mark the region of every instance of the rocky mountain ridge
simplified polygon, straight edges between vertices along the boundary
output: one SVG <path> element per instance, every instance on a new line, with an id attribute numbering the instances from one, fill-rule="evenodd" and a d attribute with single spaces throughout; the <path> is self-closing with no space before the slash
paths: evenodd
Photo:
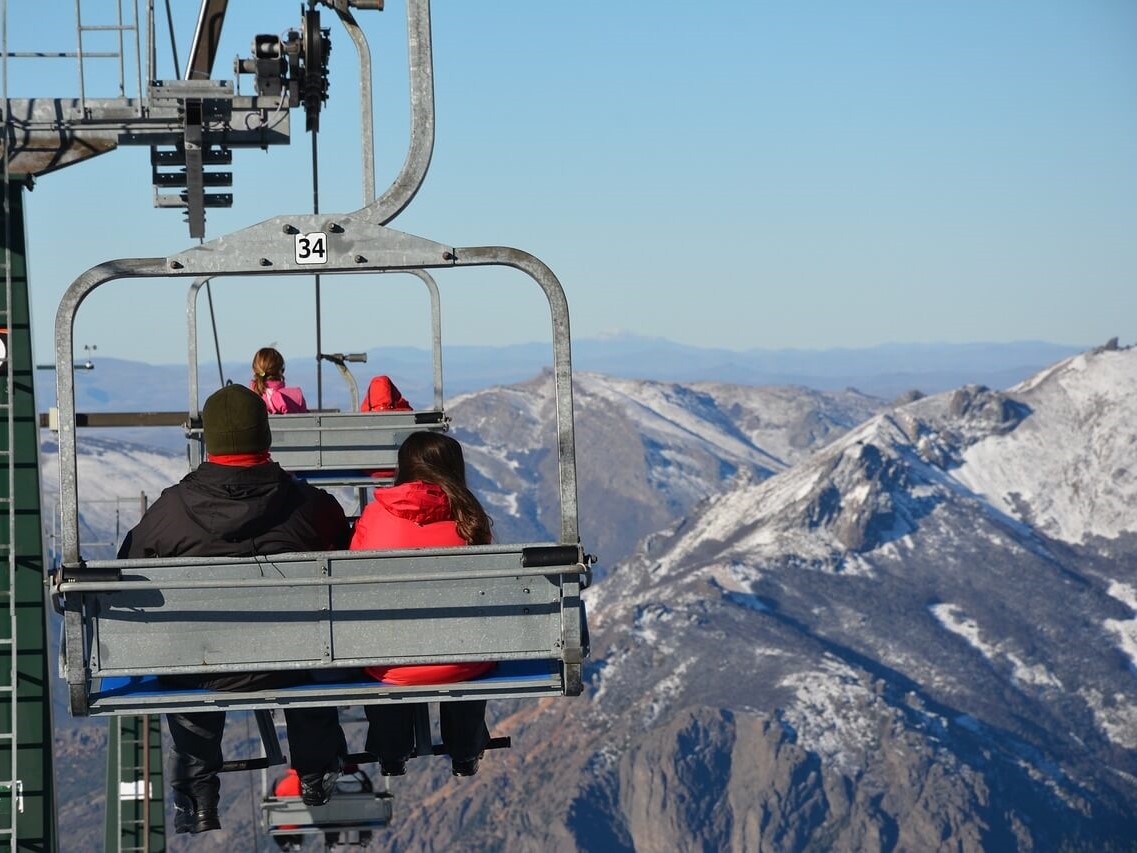
<path id="1" fill-rule="evenodd" d="M 638 504 L 647 495 L 673 512 L 587 592 L 593 648 L 585 697 L 492 707 L 493 733 L 512 736 L 515 749 L 490 753 L 474 779 L 452 780 L 443 761 L 414 762 L 407 776 L 394 780 L 397 818 L 381 840 L 393 850 L 993 850 L 1132 850 L 1137 831 L 1137 502 L 1128 473 L 1137 419 L 1137 349 L 1082 353 L 1003 393 L 975 386 L 886 406 L 862 399 L 803 402 L 797 391 L 744 401 L 737 391 L 579 377 L 578 441 L 608 480 L 581 495 L 583 517 L 590 500 L 631 482 L 641 484 L 581 525 L 586 536 L 621 507 L 626 528 L 655 521 Z M 454 401 L 453 412 L 479 477 L 504 479 L 502 494 L 485 496 L 506 527 L 543 524 L 542 492 L 515 472 L 548 465 L 520 437 L 520 426 L 535 424 L 548 402 L 538 381 Z M 229 849 L 227 834 L 194 839 L 193 849 Z M 860 406 L 870 409 L 861 423 L 840 420 Z"/>
<path id="2" fill-rule="evenodd" d="M 645 540 L 638 552 L 589 592 L 593 648 L 587 699 L 506 710 L 498 724 L 526 753 L 487 762 L 487 772 L 462 788 L 447 783 L 391 830 L 396 850 L 454 849 L 733 850 L 1130 850 L 1137 835 L 1137 642 L 1137 544 L 1132 521 L 1115 535 L 1057 538 L 1063 509 L 1078 503 L 1062 490 L 1093 496 L 1098 484 L 1125 481 L 1112 449 L 1085 457 L 1085 430 L 1106 410 L 1118 424 L 1136 424 L 1137 349 L 1084 354 L 1006 394 L 975 387 L 915 401 L 875 416 L 787 472 L 710 497 L 692 516 Z M 1050 502 L 1029 504 L 1023 484 L 1054 469 L 1072 473 L 1052 485 Z M 403 785 L 411 804 L 442 782 L 426 772 Z M 1115 450 L 1133 443 L 1132 426 L 1116 434 Z M 1033 439 L 1015 437 L 1030 422 Z"/>

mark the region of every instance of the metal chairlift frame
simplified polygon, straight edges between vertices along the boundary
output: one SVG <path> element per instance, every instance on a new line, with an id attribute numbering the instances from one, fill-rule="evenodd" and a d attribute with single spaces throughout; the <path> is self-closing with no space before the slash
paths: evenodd
<path id="1" fill-rule="evenodd" d="M 270 836 L 325 834 L 329 832 L 364 832 L 382 829 L 390 824 L 393 814 L 393 795 L 387 791 L 350 793 L 337 792 L 327 804 L 317 807 L 304 806 L 299 797 L 268 797 L 261 801 L 262 826 Z"/>
<path id="2" fill-rule="evenodd" d="M 280 216 L 171 256 L 112 260 L 91 268 L 71 283 L 57 310 L 55 328 L 62 518 L 62 559 L 55 592 L 64 612 L 63 666 L 73 715 L 315 706 L 579 694 L 588 634 L 580 592 L 589 579 L 591 559 L 579 543 L 568 307 L 562 287 L 551 270 L 533 255 L 511 247 L 453 247 L 386 227 L 410 201 L 424 178 L 433 145 L 434 112 L 428 0 L 407 0 L 412 115 L 410 151 L 397 178 L 383 195 L 353 213 Z M 406 551 L 299 553 L 243 560 L 223 558 L 84 561 L 79 542 L 73 330 L 77 309 L 91 292 L 110 281 L 132 278 L 187 278 L 313 274 L 312 265 L 298 263 L 295 237 L 322 234 L 327 251 L 320 275 L 392 272 L 493 265 L 516 268 L 530 276 L 547 296 L 552 324 L 560 530 L 552 542 Z M 120 678 L 139 682 L 155 674 L 306 669 L 334 678 L 343 667 L 489 659 L 501 661 L 501 676 L 454 684 L 410 687 L 330 681 L 303 687 L 252 693 L 149 690 L 105 683 Z"/>
<path id="3" fill-rule="evenodd" d="M 431 313 L 433 370 L 433 408 L 410 411 L 373 412 L 315 412 L 300 414 L 274 415 L 271 420 L 273 439 L 272 456 L 283 468 L 306 479 L 318 479 L 320 485 L 368 486 L 386 482 L 371 476 L 369 470 L 394 468 L 399 447 L 406 435 L 414 431 L 446 431 L 450 425 L 443 406 L 442 342 L 440 296 L 435 278 L 424 270 L 405 270 L 425 284 L 430 299 Z M 197 337 L 197 299 L 201 289 L 212 279 L 203 276 L 192 283 L 187 296 L 187 313 L 189 352 L 189 397 L 187 429 L 189 464 L 194 469 L 204 458 L 204 438 L 201 424 Z"/>

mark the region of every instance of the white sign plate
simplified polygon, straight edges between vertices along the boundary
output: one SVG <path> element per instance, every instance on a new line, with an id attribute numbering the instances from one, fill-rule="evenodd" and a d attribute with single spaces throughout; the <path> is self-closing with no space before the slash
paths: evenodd
<path id="1" fill-rule="evenodd" d="M 311 232 L 311 233 L 295 235 L 295 263 L 300 264 L 327 264 L 327 236 L 325 232 Z"/>

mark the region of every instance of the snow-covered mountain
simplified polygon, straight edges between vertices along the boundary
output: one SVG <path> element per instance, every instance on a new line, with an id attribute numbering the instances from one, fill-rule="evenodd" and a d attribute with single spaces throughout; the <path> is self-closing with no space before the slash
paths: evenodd
<path id="1" fill-rule="evenodd" d="M 506 709 L 495 727 L 518 745 L 510 755 L 487 758 L 486 771 L 467 786 L 446 785 L 391 830 L 397 849 L 460 849 L 705 850 L 1129 850 L 1137 837 L 1137 503 L 1127 472 L 1137 423 L 1137 348 L 1080 354 L 1005 394 L 973 386 L 882 411 L 786 472 L 711 497 L 691 517 L 644 541 L 638 553 L 588 592 L 593 642 L 588 697 Z M 442 782 L 425 773 L 401 786 L 415 802 Z"/>
<path id="2" fill-rule="evenodd" d="M 137 522 L 146 506 L 160 495 L 161 491 L 181 479 L 189 470 L 187 456 L 150 447 L 81 433 L 76 460 L 80 502 L 79 534 L 85 559 L 113 559 L 122 538 Z M 41 487 L 44 518 L 50 520 L 45 526 L 49 552 L 54 554 L 59 514 L 59 463 L 57 442 L 45 435 L 41 443 Z"/>
<path id="3" fill-rule="evenodd" d="M 576 375 L 574 385 L 579 475 L 580 527 L 585 544 L 607 567 L 626 557 L 642 537 L 670 525 L 735 478 L 761 479 L 793 466 L 815 449 L 880 409 L 884 402 L 853 391 L 820 392 L 798 387 L 752 387 L 713 383 L 678 384 L 620 379 L 588 373 Z M 555 399 L 549 372 L 530 381 L 457 397 L 448 409 L 454 420 L 454 434 L 467 448 L 472 483 L 486 501 L 502 541 L 529 541 L 554 537 L 559 528 L 553 434 Z"/>
<path id="4" fill-rule="evenodd" d="M 1072 357 L 1003 393 L 974 385 L 885 407 L 861 395 L 644 382 L 581 374 L 577 386 L 582 532 L 591 551 L 628 554 L 586 593 L 593 639 L 585 697 L 492 707 L 494 734 L 513 736 L 514 749 L 490 753 L 474 779 L 451 780 L 443 762 L 417 762 L 395 783 L 396 821 L 382 839 L 392 850 L 1132 850 L 1137 834 L 1137 500 L 1132 458 L 1137 439 L 1137 349 L 1108 348 Z M 551 421 L 551 390 L 540 378 L 459 398 L 449 409 L 501 535 L 540 531 L 552 510 L 552 461 L 533 438 Z M 227 839 L 201 837 L 194 849 L 223 849 Z M 621 536 L 644 535 L 632 550 Z"/>

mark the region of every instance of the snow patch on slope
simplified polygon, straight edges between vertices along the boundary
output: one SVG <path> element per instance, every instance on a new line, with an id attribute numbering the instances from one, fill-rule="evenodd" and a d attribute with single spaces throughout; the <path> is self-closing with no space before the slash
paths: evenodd
<path id="1" fill-rule="evenodd" d="M 1025 663 L 1018 655 L 1006 650 L 1001 644 L 991 644 L 982 639 L 978 624 L 954 604 L 943 603 L 929 606 L 930 611 L 945 629 L 961 637 L 985 658 L 994 664 L 1003 659 L 1012 666 L 1012 679 L 1022 683 L 1045 687 L 1062 688 L 1061 682 L 1042 665 Z"/>
<path id="2" fill-rule="evenodd" d="M 795 730 L 800 745 L 818 754 L 826 762 L 847 773 L 861 766 L 861 755 L 872 746 L 876 737 L 874 715 L 864 711 L 880 700 L 865 686 L 855 669 L 827 656 L 819 669 L 792 673 L 781 680 L 780 686 L 794 690 L 794 702 L 785 709 L 785 719 Z"/>
<path id="3" fill-rule="evenodd" d="M 1117 636 L 1119 640 L 1119 647 L 1128 658 L 1130 662 L 1130 670 L 1137 675 L 1137 589 L 1126 584 L 1112 582 L 1108 590 L 1110 595 L 1128 606 L 1134 611 L 1133 618 L 1122 620 L 1107 619 L 1103 622 L 1106 629 Z"/>

